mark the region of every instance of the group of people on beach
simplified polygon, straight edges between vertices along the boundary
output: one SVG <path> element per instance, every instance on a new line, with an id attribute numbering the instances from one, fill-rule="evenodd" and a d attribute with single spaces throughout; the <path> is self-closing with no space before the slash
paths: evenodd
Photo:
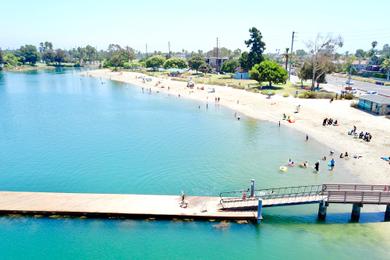
<path id="1" fill-rule="evenodd" d="M 327 118 L 323 119 L 323 126 L 328 126 L 326 125 L 333 126 L 331 125 L 335 126 L 338 126 L 338 121 L 339 120 L 330 118 Z"/>
<path id="2" fill-rule="evenodd" d="M 363 140 L 367 142 L 370 142 L 372 138 L 372 135 L 368 132 L 361 131 L 358 135 L 357 129 L 356 125 L 355 127 L 354 125 L 352 130 L 348 132 L 348 135 L 352 135 L 354 138 L 358 138 Z"/>

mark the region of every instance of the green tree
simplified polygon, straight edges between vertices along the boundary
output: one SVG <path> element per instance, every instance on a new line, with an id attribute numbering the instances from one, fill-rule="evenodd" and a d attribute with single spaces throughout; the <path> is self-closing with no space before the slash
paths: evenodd
<path id="1" fill-rule="evenodd" d="M 0 50 L 0 68 L 1 70 L 2 66 L 4 63 L 3 53 L 1 49 Z"/>
<path id="2" fill-rule="evenodd" d="M 193 55 L 188 61 L 189 68 L 193 70 L 198 71 L 200 66 L 206 64 L 203 56 L 201 55 Z"/>
<path id="3" fill-rule="evenodd" d="M 204 63 L 199 66 L 198 69 L 199 71 L 203 73 L 207 73 L 211 72 L 212 68 L 208 64 L 204 62 Z"/>
<path id="4" fill-rule="evenodd" d="M 166 59 L 162 56 L 160 55 L 154 55 L 146 60 L 146 67 L 149 68 L 153 68 L 151 69 L 156 70 L 161 67 L 162 67 Z"/>
<path id="5" fill-rule="evenodd" d="M 163 65 L 165 69 L 174 68 L 183 69 L 187 68 L 187 64 L 186 60 L 185 60 L 181 58 L 177 58 L 173 57 L 165 61 L 164 65 Z"/>
<path id="6" fill-rule="evenodd" d="M 362 49 L 357 49 L 355 53 L 356 58 L 360 61 L 361 60 L 365 58 L 366 54 L 366 52 Z"/>
<path id="7" fill-rule="evenodd" d="M 306 60 L 298 70 L 298 76 L 301 81 L 301 82 L 305 80 L 311 80 L 313 77 L 313 66 L 310 60 Z M 325 83 L 325 80 L 326 72 L 324 72 L 320 70 L 316 70 L 316 74 L 314 78 L 316 78 L 318 83 Z"/>
<path id="8" fill-rule="evenodd" d="M 221 69 L 223 72 L 230 73 L 234 73 L 236 69 L 237 68 L 241 65 L 240 64 L 238 60 L 236 59 L 230 59 L 232 60 L 228 60 L 224 62 Z"/>
<path id="9" fill-rule="evenodd" d="M 239 60 L 240 65 L 241 69 L 245 71 L 249 71 L 252 67 L 250 66 L 249 59 L 249 53 L 247 52 L 243 52 L 240 57 Z"/>
<path id="10" fill-rule="evenodd" d="M 22 63 L 18 60 L 20 59 L 12 53 L 10 52 L 8 52 L 3 55 L 3 61 L 5 65 L 5 67 L 10 68 L 17 66 L 18 66 Z"/>
<path id="11" fill-rule="evenodd" d="M 53 45 L 51 42 L 47 42 L 47 41 L 45 42 L 41 42 L 39 46 L 39 50 L 41 57 L 42 61 L 46 63 L 47 64 L 53 62 L 54 62 L 55 53 L 53 49 Z"/>
<path id="12" fill-rule="evenodd" d="M 66 54 L 64 50 L 60 49 L 57 49 L 55 52 L 54 58 L 54 62 L 56 62 L 60 67 L 61 65 L 61 63 L 65 62 L 66 58 Z"/>
<path id="13" fill-rule="evenodd" d="M 372 49 L 375 49 L 378 44 L 378 42 L 376 41 L 374 41 L 371 43 Z"/>
<path id="14" fill-rule="evenodd" d="M 387 72 L 387 80 L 390 80 L 390 58 L 385 58 L 387 59 L 384 59 L 381 65 L 381 67 L 383 70 Z"/>
<path id="15" fill-rule="evenodd" d="M 286 70 L 281 66 L 275 62 L 273 61 L 264 61 L 259 64 L 254 65 L 252 69 L 250 70 L 250 74 L 251 78 L 261 83 L 262 82 L 268 82 L 270 87 L 272 86 L 272 83 L 285 83 L 288 77 L 288 74 Z"/>
<path id="16" fill-rule="evenodd" d="M 129 62 L 135 58 L 135 53 L 133 49 L 127 46 L 124 48 L 117 44 L 110 44 L 107 51 L 106 55 L 103 55 L 107 58 L 106 59 L 104 63 L 104 66 L 117 68 L 118 67 L 123 67 L 125 62 Z"/>
<path id="17" fill-rule="evenodd" d="M 91 62 L 93 62 L 97 60 L 98 58 L 98 53 L 95 47 L 88 45 L 85 47 L 85 51 L 86 61 Z"/>
<path id="18" fill-rule="evenodd" d="M 16 56 L 18 56 L 20 60 L 23 64 L 28 63 L 32 65 L 35 65 L 39 58 L 39 54 L 36 47 L 33 45 L 23 45 L 25 46 L 21 46 L 16 52 Z"/>
<path id="19" fill-rule="evenodd" d="M 123 66 L 126 69 L 138 69 L 144 67 L 144 64 L 142 62 L 136 61 L 131 61 L 129 62 L 125 62 Z"/>
<path id="20" fill-rule="evenodd" d="M 264 60 L 263 55 L 263 54 L 265 50 L 265 44 L 262 40 L 262 34 L 257 28 L 253 27 L 249 30 L 250 34 L 250 39 L 246 41 L 245 42 L 245 43 L 250 50 L 249 54 L 248 55 L 248 67 L 251 68 L 256 64 L 260 63 Z"/>

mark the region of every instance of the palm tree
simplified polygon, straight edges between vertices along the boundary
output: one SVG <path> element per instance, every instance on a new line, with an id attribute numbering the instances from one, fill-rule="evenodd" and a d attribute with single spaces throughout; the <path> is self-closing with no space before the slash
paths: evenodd
<path id="1" fill-rule="evenodd" d="M 385 58 L 381 65 L 381 68 L 385 70 L 387 73 L 387 79 L 389 82 L 390 78 L 390 58 L 386 58 L 386 60 Z"/>
<path id="2" fill-rule="evenodd" d="M 378 44 L 378 42 L 377 41 L 373 41 L 371 44 L 373 49 L 375 49 Z"/>

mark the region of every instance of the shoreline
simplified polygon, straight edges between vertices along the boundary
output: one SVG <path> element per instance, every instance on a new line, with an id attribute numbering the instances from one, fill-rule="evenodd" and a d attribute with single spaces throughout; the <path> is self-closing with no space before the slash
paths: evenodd
<path id="1" fill-rule="evenodd" d="M 343 164 L 353 177 L 367 183 L 376 184 L 390 183 L 390 165 L 379 158 L 383 156 L 390 156 L 390 141 L 385 138 L 390 135 L 390 120 L 383 117 L 378 117 L 350 107 L 351 101 L 337 100 L 330 104 L 329 100 L 286 98 L 277 95 L 269 99 L 263 95 L 233 88 L 213 85 L 197 84 L 194 89 L 188 89 L 185 82 L 172 80 L 168 78 L 159 78 L 147 76 L 141 73 L 131 72 L 113 72 L 107 69 L 101 69 L 82 72 L 80 75 L 132 84 L 138 87 L 169 94 L 200 101 L 207 105 L 215 102 L 215 98 L 220 97 L 219 104 L 228 108 L 240 114 L 259 120 L 264 120 L 276 123 L 280 122 L 283 127 L 288 126 L 304 134 L 335 151 L 336 166 L 340 153 L 348 152 L 350 159 Z M 353 125 L 357 126 L 358 132 L 363 131 L 370 132 L 373 136 L 372 142 L 368 143 L 347 135 L 348 130 L 352 129 Z M 330 117 L 339 121 L 339 126 L 322 126 L 322 119 Z M 283 113 L 295 118 L 295 123 L 289 123 L 282 119 Z M 144 83 L 139 77 L 152 78 L 152 81 Z M 214 88 L 216 93 L 208 93 L 206 88 Z M 302 106 L 298 114 L 294 113 L 298 105 Z M 362 159 L 354 159 L 352 155 L 361 155 Z M 200 86 L 204 86 L 204 90 L 196 89 Z M 162 82 L 156 87 L 157 81 Z"/>

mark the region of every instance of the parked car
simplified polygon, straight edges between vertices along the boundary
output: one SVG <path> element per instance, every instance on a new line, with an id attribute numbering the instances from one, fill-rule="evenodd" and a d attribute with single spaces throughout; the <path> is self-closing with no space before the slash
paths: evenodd
<path id="1" fill-rule="evenodd" d="M 354 82 L 350 79 L 348 79 L 345 83 L 345 84 L 350 85 L 354 85 Z"/>

